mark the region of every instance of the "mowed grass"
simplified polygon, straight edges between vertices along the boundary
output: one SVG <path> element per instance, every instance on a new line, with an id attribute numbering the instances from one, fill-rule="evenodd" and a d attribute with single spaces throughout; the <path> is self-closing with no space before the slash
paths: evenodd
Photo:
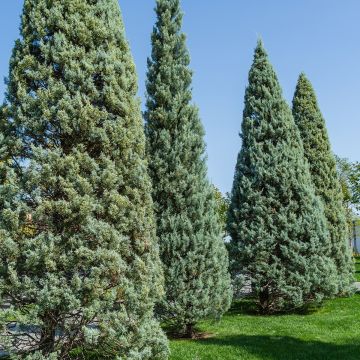
<path id="1" fill-rule="evenodd" d="M 356 256 L 355 259 L 355 277 L 356 281 L 359 281 L 360 283 L 360 256 Z"/>
<path id="2" fill-rule="evenodd" d="M 326 301 L 323 307 L 309 314 L 304 315 L 298 314 L 270 316 L 251 315 L 247 310 L 249 302 L 244 300 L 236 303 L 220 322 L 204 321 L 199 326 L 199 331 L 212 334 L 209 338 L 198 340 L 171 340 L 171 360 L 323 360 L 360 360 L 360 295 L 358 294 L 350 298 L 344 298 Z"/>

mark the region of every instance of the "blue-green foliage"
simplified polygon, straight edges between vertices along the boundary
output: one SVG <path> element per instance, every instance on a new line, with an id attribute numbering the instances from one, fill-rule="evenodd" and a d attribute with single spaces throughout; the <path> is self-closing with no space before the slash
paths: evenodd
<path id="1" fill-rule="evenodd" d="M 185 35 L 181 32 L 182 16 L 178 0 L 158 0 L 156 8 L 157 20 L 152 36 L 152 57 L 148 60 L 147 109 L 145 113 L 150 175 L 153 182 L 153 197 L 157 219 L 157 232 L 164 271 L 166 296 L 160 307 L 163 315 L 175 323 L 178 331 L 186 330 L 190 336 L 198 320 L 209 315 L 219 316 L 228 309 L 231 299 L 230 278 L 228 272 L 228 256 L 222 238 L 221 224 L 218 217 L 214 189 L 208 181 L 205 155 L 204 132 L 196 107 L 191 104 L 192 95 L 191 90 L 192 73 L 189 69 L 189 55 L 185 42 Z"/>
<path id="2" fill-rule="evenodd" d="M 335 261 L 338 273 L 339 291 L 340 295 L 348 294 L 352 292 L 353 274 L 353 265 L 349 238 L 350 236 L 347 226 L 346 213 L 343 203 L 343 196 L 339 179 L 337 174 L 335 157 L 332 152 L 326 128 L 325 121 L 318 106 L 315 92 L 311 84 L 304 74 L 301 74 L 298 81 L 293 101 L 293 115 L 300 132 L 304 146 L 305 156 L 309 163 L 312 180 L 315 186 L 316 193 L 323 202 L 331 244 L 330 255 Z"/>
<path id="3" fill-rule="evenodd" d="M 77 348 L 80 360 L 83 351 L 99 350 L 103 359 L 167 359 L 167 341 L 158 324 L 153 318 L 153 303 L 163 294 L 162 275 L 155 235 L 150 180 L 147 174 L 144 128 L 137 97 L 137 76 L 124 31 L 117 0 L 85 0 L 69 1 L 25 0 L 22 18 L 21 37 L 16 43 L 11 60 L 7 98 L 8 112 L 3 123 L 4 131 L 1 138 L 0 199 L 0 301 L 9 300 L 13 307 L 11 318 L 21 324 L 39 326 L 35 335 L 28 329 L 23 337 L 12 336 L 12 346 L 26 351 L 22 357 L 29 359 L 67 359 L 72 349 Z"/>
<path id="4" fill-rule="evenodd" d="M 228 223 L 228 230 L 232 239 L 230 244 L 231 268 L 235 278 L 241 275 L 250 281 L 254 293 L 263 312 L 272 312 L 288 310 L 302 306 L 313 301 L 321 301 L 324 297 L 333 295 L 337 290 L 336 272 L 334 262 L 327 256 L 330 246 L 322 204 L 316 196 L 305 157 L 301 139 L 290 110 L 283 97 L 279 83 L 260 40 L 255 51 L 254 61 L 249 74 L 249 82 L 245 96 L 245 106 L 242 125 L 242 147 L 238 157 L 234 179 Z"/>

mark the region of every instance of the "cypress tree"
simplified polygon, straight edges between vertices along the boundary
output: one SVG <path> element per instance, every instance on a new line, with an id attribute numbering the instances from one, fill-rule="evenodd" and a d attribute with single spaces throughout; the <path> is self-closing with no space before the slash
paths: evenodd
<path id="1" fill-rule="evenodd" d="M 167 359 L 167 341 L 153 315 L 154 301 L 163 293 L 162 274 L 155 234 L 155 221 L 152 208 L 150 179 L 147 173 L 144 130 L 137 93 L 137 76 L 125 34 L 117 0 L 69 0 L 65 1 L 25 0 L 21 28 L 21 38 L 16 43 L 10 63 L 7 99 L 8 110 L 6 131 L 0 145 L 2 159 L 7 157 L 11 160 L 7 166 L 1 167 L 0 206 L 0 297 L 11 302 L 11 319 L 23 327 L 23 336 L 11 335 L 10 351 L 21 350 L 21 359 L 54 359 L 83 358 L 88 351 L 97 351 L 100 359 Z"/>
<path id="2" fill-rule="evenodd" d="M 228 222 L 228 230 L 231 236 L 230 249 L 231 267 L 234 277 L 243 276 L 250 282 L 261 311 L 267 313 L 290 310 L 304 306 L 313 301 L 319 302 L 326 296 L 331 296 L 336 290 L 335 267 L 332 261 L 324 254 L 330 246 L 321 202 L 315 195 L 299 132 L 295 124 L 289 107 L 283 98 L 281 89 L 276 75 L 270 63 L 261 41 L 259 41 L 255 51 L 254 60 L 249 73 L 249 83 L 246 90 L 242 127 L 242 147 L 238 157 L 234 178 Z"/>
<path id="3" fill-rule="evenodd" d="M 200 319 L 210 315 L 218 316 L 228 309 L 231 300 L 230 281 L 228 270 L 228 256 L 222 237 L 221 225 L 218 217 L 214 192 L 207 178 L 207 171 L 205 155 L 204 132 L 198 113 L 198 109 L 191 103 L 192 97 L 191 89 L 192 73 L 189 69 L 189 55 L 185 42 L 185 35 L 181 32 L 182 16 L 178 0 L 158 0 L 156 6 L 157 21 L 152 34 L 152 57 L 148 60 L 147 109 L 145 113 L 149 164 L 149 170 L 153 183 L 153 197 L 157 222 L 157 232 L 165 277 L 165 298 L 160 307 L 161 314 L 176 326 L 177 331 L 184 331 L 188 337 L 193 335 L 194 326 Z"/>
<path id="4" fill-rule="evenodd" d="M 293 101 L 293 114 L 295 122 L 299 129 L 304 146 L 305 155 L 309 163 L 312 180 L 315 186 L 316 193 L 321 199 L 323 203 L 331 242 L 331 249 L 330 256 L 334 259 L 337 268 L 339 284 L 339 294 L 346 294 L 351 292 L 352 284 L 354 280 L 352 274 L 353 270 L 353 266 L 349 241 L 345 209 L 343 205 L 343 198 L 340 181 L 337 174 L 335 157 L 332 152 L 328 135 L 324 119 L 319 108 L 314 90 L 311 84 L 303 73 L 299 77 Z"/>

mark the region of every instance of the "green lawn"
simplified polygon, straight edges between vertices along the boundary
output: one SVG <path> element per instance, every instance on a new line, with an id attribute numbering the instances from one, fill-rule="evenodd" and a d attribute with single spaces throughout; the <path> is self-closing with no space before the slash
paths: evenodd
<path id="1" fill-rule="evenodd" d="M 356 257 L 355 258 L 355 277 L 357 281 L 360 281 L 360 257 L 358 256 Z"/>
<path id="2" fill-rule="evenodd" d="M 203 332 L 212 333 L 212 337 L 201 340 L 171 340 L 171 360 L 287 360 L 360 360 L 360 295 L 356 295 L 351 298 L 339 299 L 327 301 L 322 308 L 310 314 L 304 315 L 289 315 L 267 316 L 250 315 L 245 309 L 248 305 L 246 301 L 237 303 L 228 314 L 224 317 L 220 323 L 204 322 L 200 324 L 199 330 Z"/>

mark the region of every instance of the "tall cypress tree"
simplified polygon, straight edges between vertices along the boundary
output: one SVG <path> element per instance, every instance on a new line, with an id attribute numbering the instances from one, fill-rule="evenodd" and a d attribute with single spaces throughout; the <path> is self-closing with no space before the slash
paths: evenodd
<path id="1" fill-rule="evenodd" d="M 21 38 L 16 43 L 11 60 L 7 99 L 8 110 L 6 131 L 0 145 L 2 158 L 10 157 L 10 164 L 1 168 L 0 205 L 0 291 L 1 299 L 7 299 L 13 307 L 12 319 L 23 326 L 24 334 L 20 337 L 12 334 L 10 348 L 23 351 L 21 357 L 28 359 L 66 359 L 75 348 L 80 359 L 86 351 L 99 351 L 101 359 L 167 359 L 167 341 L 153 315 L 153 303 L 163 292 L 162 273 L 155 236 L 150 180 L 147 171 L 144 130 L 137 93 L 137 76 L 124 31 L 117 0 L 83 0 L 71 1 L 25 0 L 22 17 Z"/>
<path id="2" fill-rule="evenodd" d="M 228 309 L 231 300 L 230 281 L 227 252 L 222 237 L 221 225 L 217 215 L 214 191 L 207 178 L 207 169 L 205 159 L 204 131 L 196 107 L 191 103 L 192 95 L 191 91 L 192 73 L 189 69 L 189 56 L 185 41 L 185 35 L 181 32 L 182 16 L 178 0 L 158 0 L 156 7 L 157 21 L 152 34 L 152 57 L 148 60 L 147 109 L 145 113 L 150 175 L 153 182 L 153 197 L 157 219 L 157 234 L 159 239 L 161 259 L 164 267 L 166 296 L 161 307 L 164 315 L 175 323 L 178 330 L 184 330 L 188 336 L 192 336 L 194 325 L 202 318 L 209 315 L 220 315 Z"/>
<path id="3" fill-rule="evenodd" d="M 312 301 L 320 301 L 326 296 L 330 296 L 336 292 L 335 267 L 331 260 L 325 254 L 330 246 L 321 202 L 315 195 L 299 132 L 295 124 L 289 107 L 284 100 L 278 80 L 260 40 L 255 51 L 254 59 L 249 75 L 249 83 L 246 90 L 242 129 L 242 146 L 236 166 L 228 224 L 228 229 L 232 239 L 230 245 L 231 266 L 234 276 L 243 275 L 250 281 L 261 310 L 266 313 L 288 310 L 303 306 Z"/>
<path id="4" fill-rule="evenodd" d="M 342 194 L 340 182 L 336 170 L 336 161 L 331 149 L 326 127 L 325 122 L 317 103 L 317 99 L 313 88 L 311 84 L 303 73 L 299 77 L 293 101 L 293 115 L 296 123 L 300 131 L 304 146 L 305 155 L 309 163 L 312 180 L 315 186 L 316 194 L 321 198 L 324 205 L 326 219 L 331 241 L 331 256 L 335 261 L 337 267 L 339 282 L 339 294 L 345 294 L 351 292 L 353 278 L 352 274 L 353 268 L 346 218 L 346 213 L 343 204 Z"/>

